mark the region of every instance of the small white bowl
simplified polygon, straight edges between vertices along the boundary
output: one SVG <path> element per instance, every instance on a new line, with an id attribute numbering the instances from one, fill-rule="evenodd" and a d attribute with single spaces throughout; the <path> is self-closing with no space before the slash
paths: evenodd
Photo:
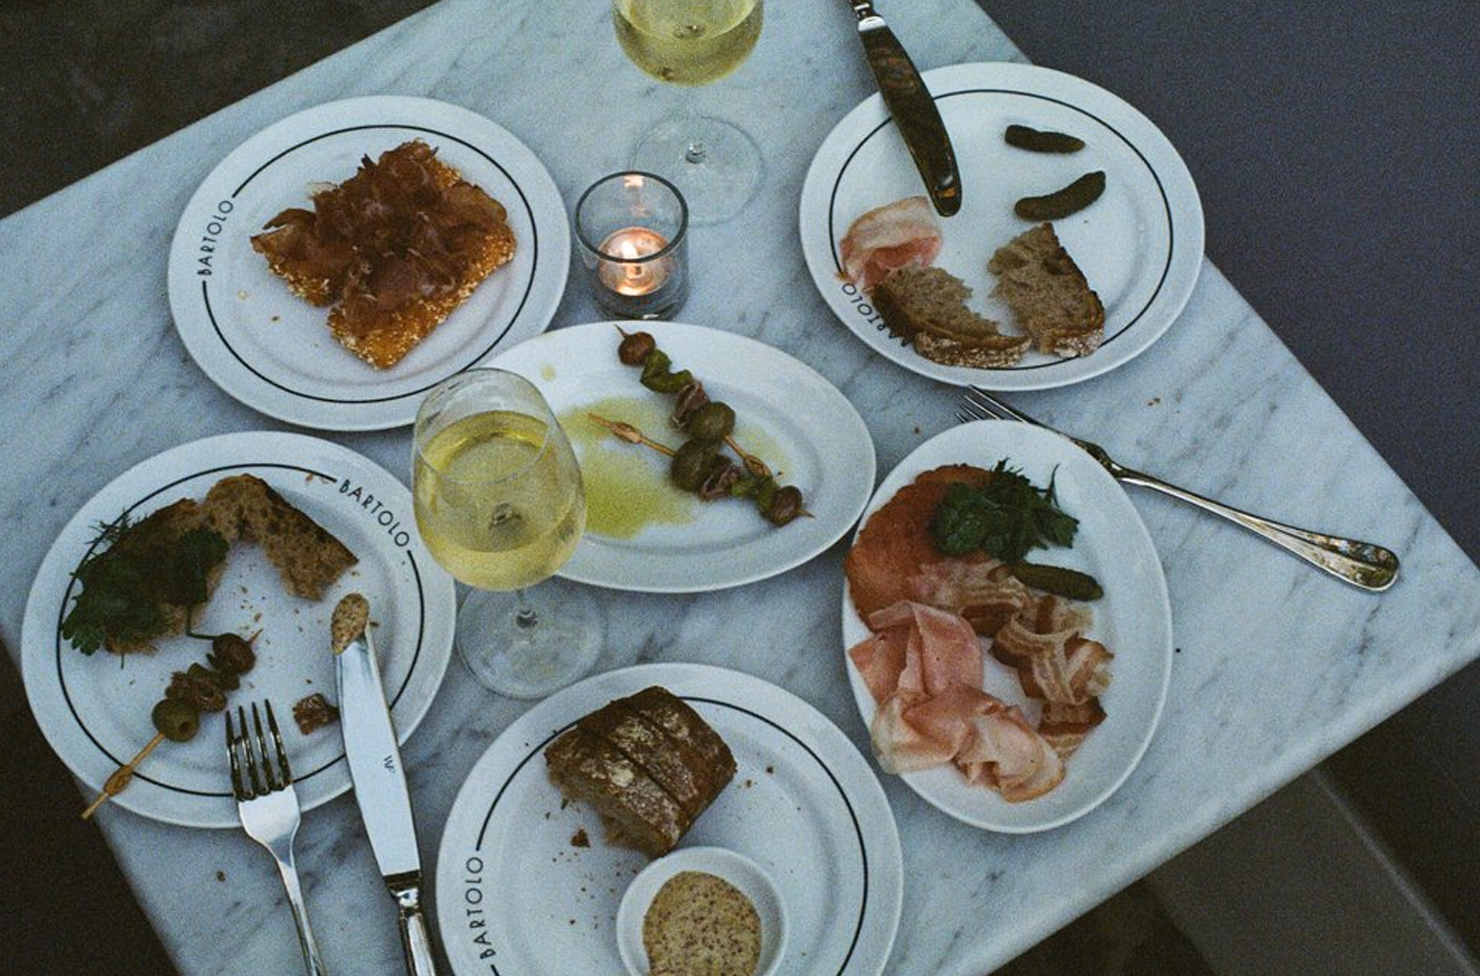
<path id="1" fill-rule="evenodd" d="M 724 879 L 745 895 L 757 910 L 761 929 L 760 951 L 755 976 L 773 976 L 783 955 L 786 938 L 786 913 L 779 891 L 768 874 L 748 857 L 724 848 L 712 847 L 680 848 L 651 863 L 635 877 L 624 893 L 617 912 L 616 925 L 619 952 L 631 976 L 649 976 L 649 963 L 643 941 L 643 920 L 656 894 L 669 879 L 684 871 L 704 872 Z"/>

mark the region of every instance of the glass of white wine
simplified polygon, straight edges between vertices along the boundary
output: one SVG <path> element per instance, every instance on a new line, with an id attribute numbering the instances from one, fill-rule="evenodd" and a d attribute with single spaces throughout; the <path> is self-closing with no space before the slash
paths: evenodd
<path id="1" fill-rule="evenodd" d="M 613 18 L 618 41 L 629 59 L 645 72 L 666 83 L 689 87 L 704 85 L 728 75 L 746 60 L 758 40 L 763 20 L 763 0 L 612 0 Z M 694 112 L 690 99 L 688 112 L 660 122 L 645 135 L 633 149 L 632 168 L 659 174 L 676 184 L 688 203 L 691 220 L 698 225 L 730 220 L 746 205 L 759 185 L 762 169 L 761 152 L 748 134 L 728 121 Z"/>
<path id="2" fill-rule="evenodd" d="M 413 494 L 417 526 L 431 553 L 457 580 L 473 588 L 458 612 L 457 641 L 461 657 L 478 680 L 491 690 L 516 698 L 540 698 L 585 674 L 601 649 L 598 619 L 591 595 L 581 587 L 563 587 L 558 605 L 543 605 L 547 586 L 530 593 L 528 589 L 553 575 L 570 558 L 584 530 L 586 506 L 580 470 L 570 443 L 538 389 L 523 377 L 503 370 L 484 368 L 460 373 L 435 387 L 420 407 L 413 434 Z"/>

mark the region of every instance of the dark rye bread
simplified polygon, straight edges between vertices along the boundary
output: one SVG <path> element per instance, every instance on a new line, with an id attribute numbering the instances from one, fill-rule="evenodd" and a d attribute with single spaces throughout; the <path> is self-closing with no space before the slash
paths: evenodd
<path id="1" fill-rule="evenodd" d="M 608 826 L 608 842 L 634 847 L 656 857 L 668 852 L 732 779 L 737 766 L 727 745 L 692 708 L 666 690 L 655 686 L 627 698 L 619 699 L 583 717 L 545 750 L 549 776 L 565 796 L 590 803 Z"/>
<path id="2" fill-rule="evenodd" d="M 691 706 L 662 687 L 652 686 L 620 701 L 623 706 L 639 714 L 701 757 L 709 774 L 720 781 L 720 788 L 732 778 L 737 768 L 730 748 Z"/>
<path id="3" fill-rule="evenodd" d="M 694 762 L 689 752 L 657 727 L 616 701 L 579 720 L 578 726 L 605 739 L 641 768 L 672 797 L 692 820 L 702 813 L 724 784 L 715 782 L 702 762 Z"/>
<path id="4" fill-rule="evenodd" d="M 645 772 L 610 742 L 578 725 L 563 734 L 545 750 L 548 774 L 565 797 L 591 803 L 607 827 L 607 841 L 612 844 L 634 847 L 657 858 L 674 848 L 692 821 L 691 817 Z"/>
<path id="5" fill-rule="evenodd" d="M 992 294 L 1001 298 L 1014 312 L 1017 323 L 1032 339 L 1035 348 L 1041 352 L 1068 357 L 1087 356 L 1098 348 L 1103 338 L 1105 312 L 1099 297 L 1089 286 L 1085 276 L 1062 245 L 1050 223 L 1042 223 L 1021 234 L 995 252 L 988 264 L 988 270 L 999 277 Z"/>
<path id="6" fill-rule="evenodd" d="M 1029 337 L 1001 334 L 996 323 L 981 316 L 966 306 L 972 290 L 960 279 L 939 268 L 904 267 L 894 272 L 874 289 L 871 296 L 875 307 L 892 333 L 910 343 L 925 358 L 946 365 L 976 368 L 1002 368 L 1014 366 L 1021 359 L 1029 345 Z"/>

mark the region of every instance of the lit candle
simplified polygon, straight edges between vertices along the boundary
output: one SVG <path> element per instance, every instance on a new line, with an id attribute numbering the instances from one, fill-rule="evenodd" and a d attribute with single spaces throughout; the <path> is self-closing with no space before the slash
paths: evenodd
<path id="1" fill-rule="evenodd" d="M 620 295 L 633 296 L 648 295 L 658 290 L 670 276 L 670 259 L 666 257 L 655 260 L 637 260 L 657 253 L 668 245 L 667 239 L 651 229 L 640 227 L 628 227 L 613 232 L 600 245 L 601 258 L 598 272 L 600 279 L 605 286 Z"/>

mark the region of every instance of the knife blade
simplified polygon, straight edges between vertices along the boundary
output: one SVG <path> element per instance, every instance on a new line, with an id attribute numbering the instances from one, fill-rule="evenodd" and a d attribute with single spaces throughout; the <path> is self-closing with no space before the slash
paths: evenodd
<path id="1" fill-rule="evenodd" d="M 959 171 L 951 142 L 934 100 L 915 66 L 890 28 L 874 10 L 870 0 L 846 0 L 857 17 L 860 38 L 883 99 L 920 174 L 933 205 L 940 216 L 952 216 L 960 210 L 962 196 Z"/>
<path id="2" fill-rule="evenodd" d="M 369 606 L 363 595 L 349 594 L 336 606 L 331 627 L 335 657 L 341 728 L 355 796 L 378 867 L 398 905 L 398 921 L 409 972 L 416 976 L 435 976 L 436 970 L 429 932 L 420 904 L 421 868 L 411 804 L 395 732 L 384 693 L 381 676 L 368 630 Z"/>

